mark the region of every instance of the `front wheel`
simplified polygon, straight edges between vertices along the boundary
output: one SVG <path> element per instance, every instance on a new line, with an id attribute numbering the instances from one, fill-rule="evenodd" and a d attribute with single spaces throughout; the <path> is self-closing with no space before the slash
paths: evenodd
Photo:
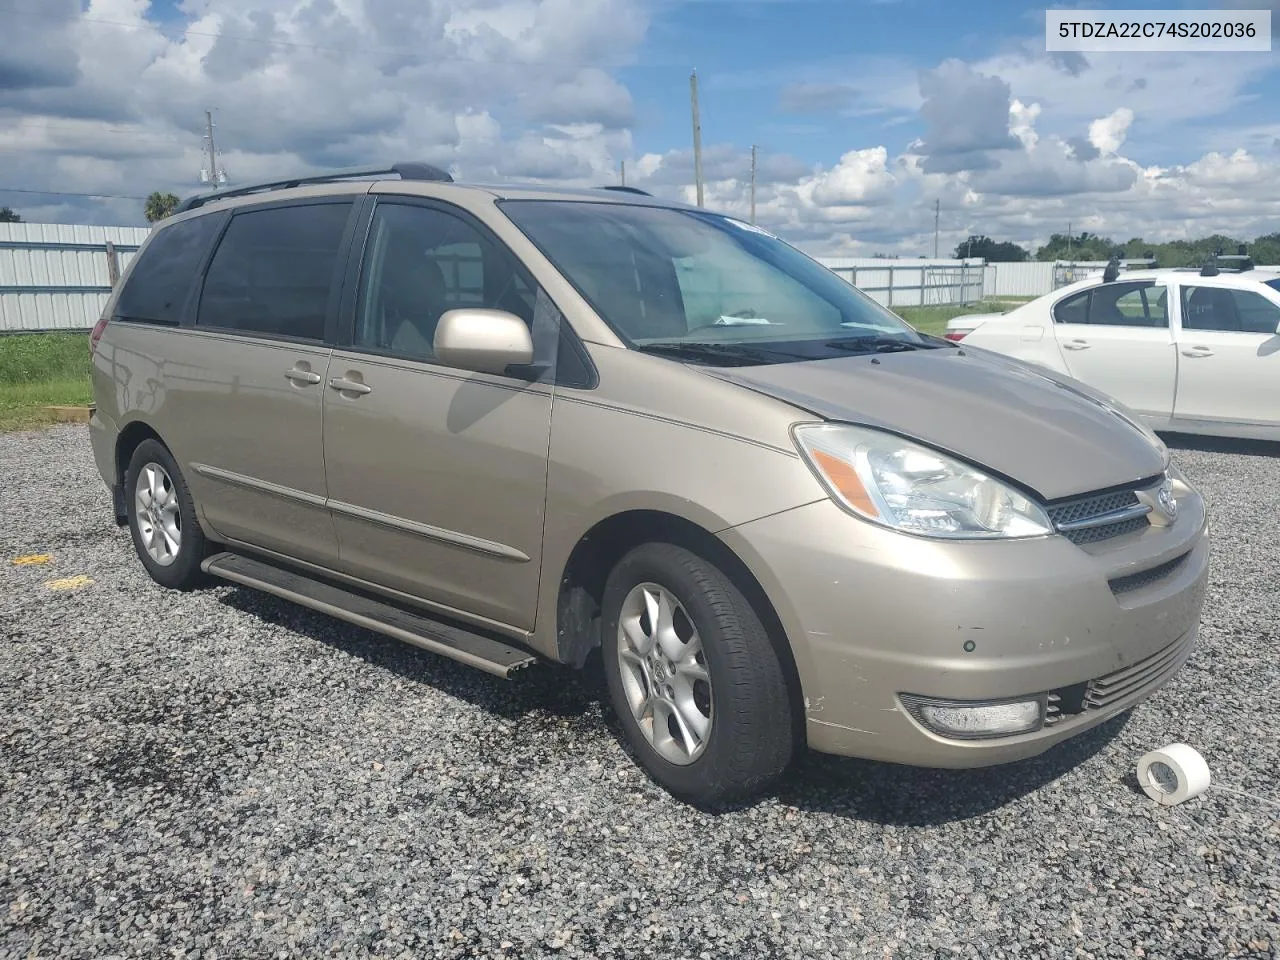
<path id="1" fill-rule="evenodd" d="M 188 590 L 204 582 L 205 578 L 199 566 L 208 552 L 208 544 L 196 520 L 194 503 L 177 463 L 167 448 L 154 439 L 146 439 L 134 451 L 124 477 L 130 531 L 138 556 L 154 581 L 171 589 Z"/>
<path id="2" fill-rule="evenodd" d="M 612 704 L 637 759 L 654 780 L 678 798 L 710 808 L 761 792 L 787 768 L 793 753 L 792 709 L 781 664 L 763 624 L 746 598 L 723 572 L 699 555 L 673 544 L 649 543 L 632 550 L 614 567 L 605 587 L 602 615 L 602 657 Z"/>

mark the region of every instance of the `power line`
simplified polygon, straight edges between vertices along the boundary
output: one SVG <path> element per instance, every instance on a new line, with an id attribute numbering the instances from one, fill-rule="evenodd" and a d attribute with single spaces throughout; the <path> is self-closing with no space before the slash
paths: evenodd
<path id="1" fill-rule="evenodd" d="M 55 131 L 78 132 L 96 137 L 102 135 L 129 136 L 140 140 L 169 141 L 176 142 L 189 140 L 191 134 L 160 134 L 144 132 L 145 128 L 114 128 L 110 126 L 93 126 L 94 121 L 75 123 L 48 122 L 42 118 L 23 118 L 19 124 L 5 126 L 0 123 L 0 133 L 20 133 L 26 131 Z"/>
<path id="2" fill-rule="evenodd" d="M 528 66 L 545 66 L 549 61 L 561 66 L 606 69 L 609 65 L 596 62 L 568 62 L 554 58 L 546 60 L 520 60 L 504 56 L 490 59 L 443 54 L 421 54 L 408 47 L 370 47 L 329 45 L 197 30 L 184 29 L 181 36 L 222 39 L 284 47 L 346 53 L 378 53 L 406 57 L 420 63 L 439 61 L 469 63 L 493 67 L 505 64 Z M 153 29 L 157 24 L 131 22 L 84 16 L 71 18 L 40 11 L 24 10 L 0 4 L 0 11 L 70 24 L 89 23 L 134 30 Z M 668 69 L 668 64 L 614 64 L 613 67 L 632 69 Z"/>
<path id="3" fill-rule="evenodd" d="M 20 188 L 10 188 L 0 187 L 0 195 L 9 193 L 35 195 L 72 197 L 98 199 L 113 199 L 144 201 L 148 198 L 139 196 L 72 192 L 40 190 Z"/>

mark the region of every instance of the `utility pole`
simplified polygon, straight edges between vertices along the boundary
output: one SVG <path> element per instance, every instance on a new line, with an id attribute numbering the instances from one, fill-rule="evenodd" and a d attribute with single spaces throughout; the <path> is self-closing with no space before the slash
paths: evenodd
<path id="1" fill-rule="evenodd" d="M 215 191 L 227 179 L 225 170 L 219 166 L 217 152 L 214 139 L 214 125 L 210 111 L 206 110 L 206 132 L 205 136 L 207 156 L 207 167 L 202 168 L 200 174 L 201 181 L 210 184 Z"/>
<path id="2" fill-rule="evenodd" d="M 625 160 L 620 161 L 620 184 L 625 187 L 626 185 Z"/>
<path id="3" fill-rule="evenodd" d="M 935 260 L 939 257 L 939 233 L 940 211 L 940 199 L 935 199 L 935 232 L 934 255 Z"/>
<path id="4" fill-rule="evenodd" d="M 1071 256 L 1072 230 L 1071 222 L 1069 220 L 1067 238 L 1067 259 L 1070 260 Z"/>
<path id="5" fill-rule="evenodd" d="M 696 69 L 693 69 L 690 79 L 695 177 L 696 205 L 701 208 L 704 204 L 704 190 L 702 174 L 701 133 Z"/>
<path id="6" fill-rule="evenodd" d="M 751 170 L 750 193 L 750 222 L 753 226 L 756 222 L 756 190 L 757 168 L 757 146 L 753 144 L 751 151 Z"/>

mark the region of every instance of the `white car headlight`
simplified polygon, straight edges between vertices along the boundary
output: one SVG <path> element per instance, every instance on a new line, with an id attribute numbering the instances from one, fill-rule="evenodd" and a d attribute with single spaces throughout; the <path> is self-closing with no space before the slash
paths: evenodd
<path id="1" fill-rule="evenodd" d="M 885 432 L 843 424 L 814 424 L 795 427 L 794 434 L 800 451 L 832 497 L 846 509 L 866 519 L 900 531 L 930 537 L 964 539 L 1021 538 L 1052 534 L 1052 523 L 1041 507 L 1018 491 L 972 467 L 929 448 Z"/>

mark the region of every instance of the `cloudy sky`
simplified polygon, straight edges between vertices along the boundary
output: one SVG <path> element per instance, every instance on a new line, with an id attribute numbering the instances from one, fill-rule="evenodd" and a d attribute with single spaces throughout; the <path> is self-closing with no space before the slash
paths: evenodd
<path id="1" fill-rule="evenodd" d="M 935 200 L 940 200 L 944 250 L 972 231 L 1031 245 L 1067 228 L 1164 240 L 1220 232 L 1250 237 L 1280 229 L 1280 53 L 1046 54 L 1043 5 L 916 0 L 0 0 L 0 200 L 31 221 L 142 224 L 140 197 L 155 189 L 198 192 L 205 109 L 215 111 L 215 137 L 232 183 L 385 160 L 424 159 L 448 166 L 460 180 L 526 179 L 583 184 L 614 182 L 625 159 L 629 182 L 669 196 L 693 199 L 688 72 L 698 68 L 708 206 L 746 215 L 751 144 L 759 144 L 758 220 L 815 253 L 932 253 Z M 1233 0 L 1228 6 L 1278 6 L 1273 0 Z M 1126 0 L 1122 8 L 1179 5 Z"/>

